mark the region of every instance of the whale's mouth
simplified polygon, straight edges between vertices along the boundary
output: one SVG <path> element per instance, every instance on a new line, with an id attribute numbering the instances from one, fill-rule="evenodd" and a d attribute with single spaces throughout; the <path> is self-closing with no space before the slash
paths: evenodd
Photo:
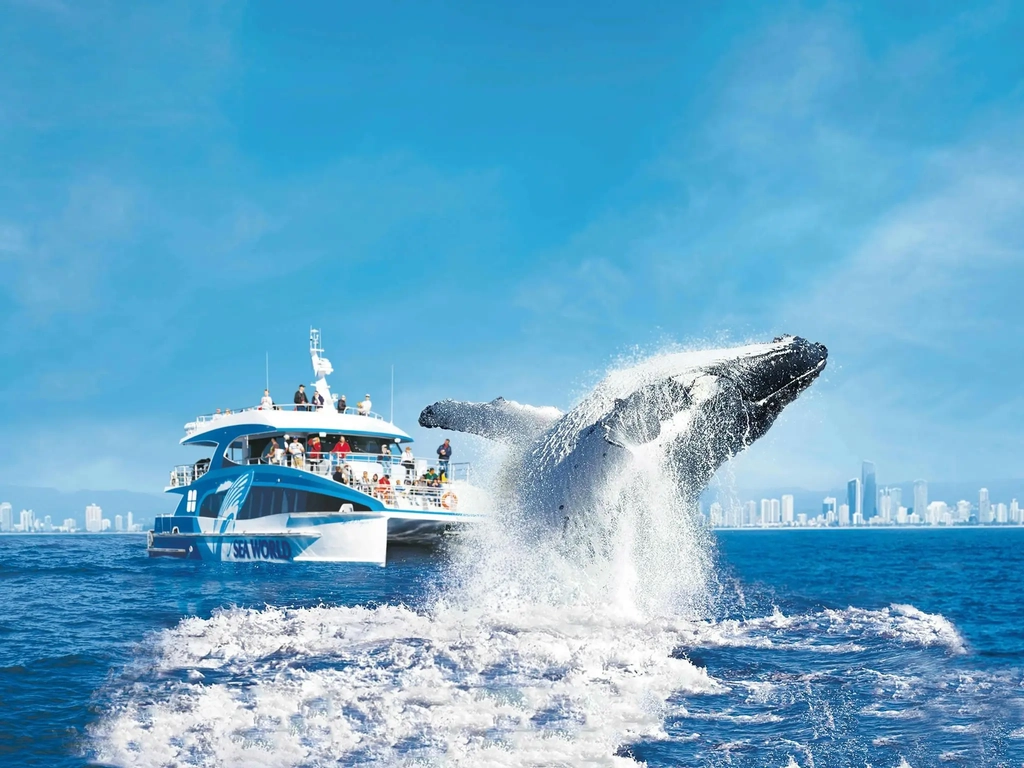
<path id="1" fill-rule="evenodd" d="M 798 395 L 810 386 L 826 367 L 828 351 L 824 345 L 808 341 L 799 337 L 778 337 L 771 346 L 762 353 L 733 361 L 717 373 L 733 381 L 751 406 L 777 412 L 796 399 Z"/>
<path id="2" fill-rule="evenodd" d="M 823 359 L 812 368 L 800 374 L 756 403 L 760 407 L 764 407 L 774 400 L 786 397 L 787 402 L 804 390 L 816 379 L 825 368 L 827 360 Z"/>

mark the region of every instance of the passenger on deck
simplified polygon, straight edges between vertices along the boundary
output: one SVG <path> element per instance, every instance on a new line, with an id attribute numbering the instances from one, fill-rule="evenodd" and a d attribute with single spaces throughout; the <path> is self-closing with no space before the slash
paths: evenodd
<path id="1" fill-rule="evenodd" d="M 304 384 L 300 384 L 294 396 L 293 401 L 296 406 L 295 411 L 309 411 L 308 400 L 305 391 Z"/>
<path id="2" fill-rule="evenodd" d="M 315 409 L 320 411 L 323 407 L 325 402 L 322 394 L 318 390 L 314 392 L 312 403 Z"/>
<path id="3" fill-rule="evenodd" d="M 348 454 L 352 452 L 352 450 L 347 440 L 344 436 L 341 436 L 332 449 L 330 453 L 335 454 L 336 461 L 340 462 L 344 460 Z"/>
<path id="4" fill-rule="evenodd" d="M 265 389 L 264 394 L 261 400 L 260 407 L 261 410 L 269 410 L 273 409 L 274 405 L 272 398 L 269 394 L 269 390 Z"/>
<path id="5" fill-rule="evenodd" d="M 405 471 L 407 482 L 411 482 L 414 478 L 415 466 L 415 459 L 410 446 L 406 446 L 406 447 L 402 454 L 400 463 Z"/>
<path id="6" fill-rule="evenodd" d="M 295 437 L 289 446 L 288 451 L 290 455 L 292 466 L 297 468 L 302 469 L 304 465 L 304 455 L 305 451 L 303 446 L 297 437 Z"/>
<path id="7" fill-rule="evenodd" d="M 220 408 L 217 408 L 215 412 L 212 417 L 214 420 L 222 418 L 222 413 Z"/>
<path id="8" fill-rule="evenodd" d="M 365 396 L 364 400 L 358 403 L 358 415 L 367 416 L 371 414 L 372 404 L 370 396 L 368 392 Z"/>
<path id="9" fill-rule="evenodd" d="M 343 393 L 339 398 L 337 402 L 337 413 L 342 414 L 346 412 L 347 406 L 346 397 Z"/>
<path id="10" fill-rule="evenodd" d="M 392 490 L 390 480 L 388 474 L 383 474 L 378 481 L 380 498 L 386 503 L 388 504 L 392 503 L 393 496 L 392 495 Z"/>
<path id="11" fill-rule="evenodd" d="M 266 463 L 273 463 L 276 456 L 276 451 L 280 448 L 276 438 L 273 438 L 267 445 L 264 450 L 261 457 Z"/>
<path id="12" fill-rule="evenodd" d="M 370 489 L 371 485 L 369 476 L 368 475 L 368 471 L 364 471 L 361 478 L 359 482 L 359 490 L 365 493 L 370 493 Z"/>
<path id="13" fill-rule="evenodd" d="M 434 482 L 438 480 L 438 476 L 433 468 L 431 466 L 423 477 L 423 478 L 429 486 L 433 486 Z"/>
<path id="14" fill-rule="evenodd" d="M 318 462 L 323 458 L 323 453 L 319 436 L 313 435 L 308 442 L 308 457 L 311 462 Z"/>
<path id="15" fill-rule="evenodd" d="M 446 474 L 448 473 L 450 458 L 451 460 L 452 450 L 449 439 L 445 439 L 443 444 L 437 448 L 437 452 L 439 463 L 439 469 L 441 473 Z"/>
<path id="16" fill-rule="evenodd" d="M 331 478 L 336 482 L 348 485 L 348 475 L 343 465 L 339 465 L 334 471 Z"/>

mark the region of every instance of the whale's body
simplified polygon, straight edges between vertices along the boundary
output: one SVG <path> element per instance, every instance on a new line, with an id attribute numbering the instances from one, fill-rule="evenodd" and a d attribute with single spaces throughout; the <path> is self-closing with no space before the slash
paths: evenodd
<path id="1" fill-rule="evenodd" d="M 511 448 L 503 486 L 519 507 L 550 527 L 560 527 L 600 505 L 610 481 L 630 472 L 630 464 L 640 455 L 663 459 L 689 500 L 695 499 L 724 462 L 765 434 L 782 410 L 810 385 L 826 366 L 827 348 L 790 335 L 767 343 L 726 349 L 657 355 L 639 364 L 614 371 L 565 415 L 553 408 L 535 408 L 499 398 L 486 404 L 443 400 L 422 410 L 420 425 L 476 434 L 507 443 Z"/>

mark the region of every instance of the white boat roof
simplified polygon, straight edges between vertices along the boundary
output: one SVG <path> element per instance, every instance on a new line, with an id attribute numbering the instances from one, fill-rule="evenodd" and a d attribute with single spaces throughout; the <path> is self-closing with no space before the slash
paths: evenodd
<path id="1" fill-rule="evenodd" d="M 358 436 L 376 436 L 393 440 L 397 438 L 402 442 L 412 442 L 412 436 L 377 414 L 360 415 L 350 408 L 344 414 L 330 408 L 316 410 L 295 410 L 295 406 L 290 404 L 271 409 L 251 408 L 229 413 L 204 415 L 185 425 L 185 436 L 180 440 L 181 444 L 202 443 L 205 435 L 227 428 L 247 427 L 247 433 L 295 432 L 304 434 L 322 432 Z"/>
<path id="2" fill-rule="evenodd" d="M 331 363 L 324 355 L 319 329 L 310 328 L 310 353 L 315 379 L 311 386 L 312 392 L 319 395 L 324 406 L 316 408 L 308 404 L 275 404 L 271 407 L 256 406 L 228 412 L 203 415 L 185 425 L 185 437 L 180 440 L 180 444 L 215 444 L 220 441 L 212 438 L 215 433 L 228 428 L 233 438 L 245 434 L 262 434 L 272 432 L 295 432 L 303 434 L 322 432 L 356 436 L 374 436 L 400 442 L 413 442 L 410 436 L 377 413 L 360 414 L 357 408 L 347 407 L 343 413 L 338 411 L 326 377 L 334 372 Z"/>

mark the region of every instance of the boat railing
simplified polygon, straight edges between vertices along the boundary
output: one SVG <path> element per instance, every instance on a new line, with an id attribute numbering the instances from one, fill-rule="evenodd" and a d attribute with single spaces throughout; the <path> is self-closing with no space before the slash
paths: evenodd
<path id="1" fill-rule="evenodd" d="M 187 486 L 204 475 L 209 470 L 209 461 L 192 464 L 178 465 L 171 470 L 169 487 L 174 488 Z"/>
<path id="2" fill-rule="evenodd" d="M 407 457 L 390 454 L 350 453 L 345 454 L 325 453 L 296 456 L 285 453 L 278 458 L 252 458 L 243 463 L 250 465 L 261 465 L 284 466 L 328 477 L 332 476 L 337 468 L 345 466 L 353 486 L 361 482 L 363 472 L 371 482 L 373 475 L 385 475 L 408 486 L 423 487 L 414 485 L 423 480 L 430 470 L 434 470 L 442 489 L 454 481 L 470 482 L 472 466 L 471 462 L 448 462 L 447 472 L 441 473 L 442 463 L 413 456 L 411 465 Z M 192 464 L 177 465 L 171 470 L 169 488 L 186 487 L 203 476 L 208 471 L 210 464 L 208 458 Z"/>
<path id="3" fill-rule="evenodd" d="M 195 420 L 186 424 L 184 428 L 187 437 L 208 427 L 211 423 L 238 413 L 267 410 L 302 412 L 328 412 L 349 415 L 361 416 L 382 421 L 386 419 L 380 414 L 373 411 L 362 411 L 356 407 L 349 407 L 339 410 L 334 405 L 316 406 L 309 404 L 274 404 L 270 409 L 260 405 L 245 407 L 237 409 L 226 409 L 222 411 L 197 416 Z"/>
<path id="4" fill-rule="evenodd" d="M 401 478 L 408 483 L 416 482 L 433 469 L 438 476 L 443 463 L 436 460 L 427 460 L 420 457 L 413 457 L 410 464 L 407 457 L 390 454 L 356 453 L 341 454 L 324 452 L 317 454 L 304 454 L 297 456 L 284 452 L 276 457 L 250 458 L 246 463 L 252 465 L 286 466 L 330 477 L 339 466 L 346 466 L 356 480 L 360 479 L 363 472 L 370 476 L 374 474 Z M 448 462 L 443 482 L 462 481 L 469 482 L 472 464 L 468 462 Z"/>

